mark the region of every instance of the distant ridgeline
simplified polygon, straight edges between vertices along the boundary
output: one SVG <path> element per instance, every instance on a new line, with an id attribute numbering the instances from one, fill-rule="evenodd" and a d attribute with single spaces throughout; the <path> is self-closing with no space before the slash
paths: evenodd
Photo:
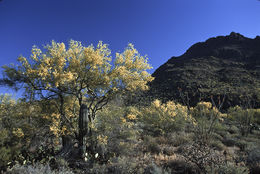
<path id="1" fill-rule="evenodd" d="M 160 98 L 162 101 L 173 100 L 180 102 L 184 101 L 180 98 L 180 92 L 190 99 L 189 103 L 192 105 L 196 104 L 200 99 L 208 101 L 213 97 L 216 102 L 219 97 L 227 96 L 224 105 L 225 108 L 236 105 L 242 105 L 249 101 L 254 102 L 253 107 L 259 107 L 259 96 L 257 100 L 257 96 L 260 92 L 260 37 L 258 36 L 253 39 L 247 38 L 237 33 L 232 32 L 230 35 L 211 38 L 204 42 L 197 43 L 192 46 L 182 55 L 178 57 L 172 57 L 164 64 L 159 67 L 153 74 L 155 80 L 150 85 L 149 96 L 153 98 Z"/>

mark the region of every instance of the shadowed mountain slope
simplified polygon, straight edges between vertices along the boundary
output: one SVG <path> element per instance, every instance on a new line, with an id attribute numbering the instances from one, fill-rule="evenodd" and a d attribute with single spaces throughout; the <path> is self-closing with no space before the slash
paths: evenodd
<path id="1" fill-rule="evenodd" d="M 179 91 L 189 97 L 189 103 L 193 105 L 202 99 L 205 100 L 210 100 L 212 95 L 214 98 L 226 96 L 225 107 L 233 106 L 245 101 L 249 97 L 253 98 L 257 106 L 260 102 L 256 100 L 256 94 L 260 86 L 260 37 L 258 36 L 253 39 L 245 37 L 237 33 L 232 32 L 230 35 L 211 38 L 204 42 L 197 43 L 192 46 L 182 55 L 178 57 L 172 57 L 164 64 L 159 67 L 153 74 L 155 80 L 150 84 L 151 88 L 148 94 L 154 98 L 158 98 L 164 101 L 171 100 L 175 100 L 182 102 Z"/>

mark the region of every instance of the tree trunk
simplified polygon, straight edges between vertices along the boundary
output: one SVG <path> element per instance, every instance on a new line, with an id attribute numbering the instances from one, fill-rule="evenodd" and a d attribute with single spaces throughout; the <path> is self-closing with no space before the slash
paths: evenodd
<path id="1" fill-rule="evenodd" d="M 80 154 L 83 158 L 86 152 L 86 135 L 88 132 L 88 124 L 89 120 L 88 115 L 88 109 L 86 105 L 84 104 L 83 103 L 80 107 L 79 122 L 78 121 L 79 133 L 79 142 Z"/>

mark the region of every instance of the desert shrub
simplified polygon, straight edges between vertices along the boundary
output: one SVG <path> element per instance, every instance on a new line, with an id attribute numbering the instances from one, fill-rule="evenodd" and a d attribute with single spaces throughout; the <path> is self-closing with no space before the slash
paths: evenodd
<path id="1" fill-rule="evenodd" d="M 254 109 L 254 122 L 258 124 L 259 126 L 260 124 L 260 109 Z"/>
<path id="2" fill-rule="evenodd" d="M 234 120 L 237 125 L 242 136 L 246 136 L 250 133 L 252 132 L 253 126 L 256 121 L 259 117 L 260 113 L 259 109 L 245 109 L 239 106 L 234 106 L 236 107 L 229 108 L 228 112 L 229 114 L 229 119 Z"/>
<path id="3" fill-rule="evenodd" d="M 239 147 L 242 151 L 244 151 L 248 145 L 248 142 L 244 140 L 239 139 L 237 140 L 236 141 L 235 145 Z"/>
<path id="4" fill-rule="evenodd" d="M 0 164 L 3 170 L 4 168 L 8 163 L 9 162 L 11 162 L 13 158 L 12 149 L 9 147 L 1 147 L 0 150 Z"/>
<path id="5" fill-rule="evenodd" d="M 157 143 L 161 145 L 162 144 L 168 144 L 169 142 L 169 137 L 167 136 L 158 136 L 160 137 L 156 137 L 156 139 Z"/>
<path id="6" fill-rule="evenodd" d="M 67 168 L 69 168 L 69 162 L 63 158 L 59 157 L 54 157 L 50 159 L 47 163 L 52 168 L 50 169 L 57 170 Z"/>
<path id="7" fill-rule="evenodd" d="M 179 104 L 172 101 L 168 101 L 167 103 L 161 103 L 161 101 L 157 100 L 156 100 L 151 103 L 151 105 L 143 109 L 141 113 L 140 120 L 145 134 L 147 134 L 155 136 L 165 135 L 174 131 L 179 131 L 184 129 L 186 121 L 191 123 L 192 119 L 189 114 L 188 116 L 187 107 L 183 106 Z"/>
<path id="8" fill-rule="evenodd" d="M 151 164 L 145 168 L 144 174 L 169 174 L 173 172 L 168 168 L 164 168 L 166 167 L 159 166 L 154 163 Z"/>
<path id="9" fill-rule="evenodd" d="M 225 137 L 222 141 L 223 144 L 229 147 L 234 146 L 236 145 L 237 141 L 237 139 L 229 137 Z"/>
<path id="10" fill-rule="evenodd" d="M 228 130 L 229 133 L 232 134 L 236 134 L 240 132 L 238 131 L 240 131 L 238 127 L 234 125 L 231 125 L 229 129 Z"/>
<path id="11" fill-rule="evenodd" d="M 144 136 L 143 139 L 144 148 L 145 152 L 147 152 L 159 154 L 161 151 L 160 145 L 158 143 L 156 139 L 157 138 L 155 138 L 151 136 L 147 135 L 148 136 Z"/>
<path id="12" fill-rule="evenodd" d="M 257 148 L 260 148 L 260 143 L 258 142 L 246 142 L 246 145 L 244 150 L 247 152 L 249 152 Z"/>
<path id="13" fill-rule="evenodd" d="M 214 132 L 220 135 L 226 134 L 229 128 L 228 127 L 223 120 L 217 120 L 213 128 L 213 135 L 214 133 Z M 221 117 L 220 119 L 222 119 Z"/>
<path id="14" fill-rule="evenodd" d="M 208 143 L 210 138 L 211 138 L 212 134 L 215 130 L 217 124 L 219 127 L 219 129 L 223 129 L 223 128 L 219 123 L 219 121 L 223 121 L 223 118 L 226 117 L 226 114 L 222 114 L 218 109 L 209 102 L 200 102 L 193 108 L 191 108 L 191 113 L 193 118 L 195 118 L 196 122 L 195 129 L 194 129 L 196 137 L 199 141 L 206 143 Z"/>
<path id="15" fill-rule="evenodd" d="M 223 136 L 222 133 L 217 133 L 213 132 L 212 134 L 212 138 L 218 140 L 222 141 L 223 140 Z M 224 135 L 224 132 L 223 133 Z"/>
<path id="16" fill-rule="evenodd" d="M 210 146 L 211 147 L 219 151 L 221 151 L 225 149 L 225 147 L 223 143 L 219 140 L 218 140 L 212 139 L 214 140 L 211 140 L 209 144 Z"/>
<path id="17" fill-rule="evenodd" d="M 88 172 L 88 173 L 92 174 L 111 174 L 109 173 L 118 174 L 128 174 L 133 173 L 140 174 L 144 172 L 143 168 L 140 167 L 138 159 L 134 158 L 128 159 L 130 158 L 123 156 L 119 156 L 121 157 L 117 157 L 111 158 L 111 160 L 110 164 L 105 165 L 95 164 L 93 166 Z"/>
<path id="18" fill-rule="evenodd" d="M 207 167 L 207 173 L 211 173 L 228 174 L 249 174 L 249 170 L 246 166 L 242 166 L 236 165 L 232 163 L 226 163 L 228 164 L 224 164 L 219 166 Z"/>
<path id="19" fill-rule="evenodd" d="M 11 163 L 14 158 L 20 153 L 20 149 L 18 148 L 17 147 L 24 135 L 21 129 L 16 126 L 14 126 L 14 121 L 16 121 L 14 116 L 16 107 L 16 100 L 12 99 L 11 95 L 5 94 L 4 96 L 3 93 L 0 97 L 0 149 L 0 167 L 2 171 L 6 167 L 8 163 Z"/>
<path id="20" fill-rule="evenodd" d="M 189 145 L 181 146 L 178 151 L 180 154 L 184 156 L 187 161 L 192 163 L 196 164 L 199 169 L 203 172 L 207 172 L 206 171 L 207 166 L 212 166 L 213 164 L 217 166 L 218 166 L 224 163 L 224 156 L 217 153 L 207 145 L 203 143 L 197 142 L 192 143 L 194 144 Z"/>
<path id="21" fill-rule="evenodd" d="M 192 142 L 194 137 L 194 134 L 190 133 L 178 132 L 180 133 L 174 133 L 169 135 L 169 140 L 170 138 L 169 142 L 171 145 L 176 147 L 182 145 L 186 144 L 187 143 Z"/>
<path id="22" fill-rule="evenodd" d="M 248 165 L 255 165 L 256 163 L 260 163 L 260 148 L 258 148 L 260 147 L 256 148 L 250 151 L 248 155 L 247 160 Z"/>
<path id="23" fill-rule="evenodd" d="M 131 153 L 137 138 L 138 134 L 138 129 L 135 129 L 135 125 L 132 121 L 134 120 L 129 120 L 128 115 L 128 108 L 124 108 L 119 106 L 113 105 L 115 106 L 109 105 L 102 110 L 102 112 L 99 112 L 95 120 L 91 125 L 92 133 L 92 137 L 96 145 L 95 146 L 94 152 L 99 154 L 99 159 L 102 160 L 102 159 L 107 161 L 109 158 L 123 154 L 125 155 Z"/>
<path id="24" fill-rule="evenodd" d="M 51 170 L 51 166 L 50 168 L 49 164 L 42 164 L 38 163 L 40 164 L 30 165 L 21 165 L 17 164 L 10 169 L 8 169 L 7 174 L 73 174 L 73 172 L 68 168 L 61 168 L 58 170 Z"/>
<path id="25" fill-rule="evenodd" d="M 51 155 L 49 153 L 54 146 L 54 145 L 49 132 L 48 121 L 43 116 L 47 113 L 42 108 L 42 103 L 38 102 L 30 103 L 32 102 L 27 102 L 21 99 L 16 101 L 10 95 L 6 94 L 4 95 L 0 95 L 0 150 L 0 170 L 5 170 L 9 165 L 10 167 L 16 163 L 31 163 L 42 160 L 46 157 Z M 41 147 L 45 147 L 41 149 Z"/>
<path id="26" fill-rule="evenodd" d="M 172 146 L 166 145 L 168 146 L 163 147 L 162 152 L 164 155 L 170 156 L 175 154 L 175 148 Z"/>
<path id="27" fill-rule="evenodd" d="M 188 174 L 199 173 L 201 172 L 199 168 L 195 165 L 182 159 L 174 159 L 169 161 L 164 165 L 166 169 L 167 168 L 170 172 L 171 170 L 171 173 L 178 174 L 186 173 Z"/>

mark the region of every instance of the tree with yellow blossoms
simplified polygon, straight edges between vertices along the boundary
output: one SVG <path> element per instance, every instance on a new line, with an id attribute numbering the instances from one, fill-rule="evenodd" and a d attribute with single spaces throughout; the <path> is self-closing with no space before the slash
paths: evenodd
<path id="1" fill-rule="evenodd" d="M 102 109 L 115 95 L 124 91 L 147 90 L 148 88 L 147 83 L 153 80 L 153 77 L 146 71 L 152 67 L 148 64 L 146 56 L 141 56 L 131 43 L 127 46 L 123 53 L 116 53 L 114 61 L 112 61 L 111 52 L 107 44 L 99 42 L 95 48 L 92 44 L 86 47 L 79 42 L 71 40 L 67 49 L 64 43 L 58 43 L 52 40 L 51 44 L 45 46 L 43 50 L 35 46 L 32 49 L 30 58 L 20 56 L 18 60 L 20 64 L 16 66 L 4 66 L 5 81 L 12 85 L 19 83 L 24 85 L 25 91 L 31 98 L 40 99 L 51 99 L 55 98 L 58 102 L 58 110 L 60 121 L 60 129 L 64 129 L 64 126 L 70 126 L 70 121 L 65 110 L 65 98 L 69 96 L 76 97 L 79 105 L 86 104 L 90 113 L 89 120 L 94 121 L 97 111 Z"/>

